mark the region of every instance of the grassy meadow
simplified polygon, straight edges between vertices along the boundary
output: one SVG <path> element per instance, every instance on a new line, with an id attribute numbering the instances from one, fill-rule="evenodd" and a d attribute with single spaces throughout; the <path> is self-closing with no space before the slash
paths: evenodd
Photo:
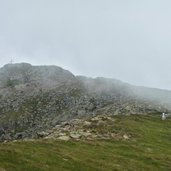
<path id="1" fill-rule="evenodd" d="M 116 171 L 130 171 L 156 171 L 160 170 L 167 171 L 171 171 L 171 117 L 164 121 L 161 120 L 159 115 L 142 115 L 120 116 L 115 116 L 115 121 L 108 131 L 117 133 L 118 132 L 129 135 L 129 139 L 94 140 L 68 141 L 46 140 L 22 141 L 0 143 L 0 171 Z"/>

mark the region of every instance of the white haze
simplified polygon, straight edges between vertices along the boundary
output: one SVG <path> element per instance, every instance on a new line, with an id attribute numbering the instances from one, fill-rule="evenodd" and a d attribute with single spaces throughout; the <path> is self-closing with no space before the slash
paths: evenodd
<path id="1" fill-rule="evenodd" d="M 171 79 L 170 75 L 171 61 L 171 24 L 170 20 L 171 16 L 171 1 L 167 0 L 101 0 L 14 0 L 0 0 L 0 67 L 7 63 L 12 59 L 16 62 L 27 62 L 36 65 L 57 65 L 69 70 L 77 75 L 84 75 L 93 77 L 100 76 L 120 79 L 133 84 L 166 89 L 171 89 Z"/>

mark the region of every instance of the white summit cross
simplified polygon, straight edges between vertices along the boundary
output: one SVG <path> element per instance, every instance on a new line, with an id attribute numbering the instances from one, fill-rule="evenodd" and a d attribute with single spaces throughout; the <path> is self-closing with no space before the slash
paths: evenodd
<path id="1" fill-rule="evenodd" d="M 12 63 L 14 62 L 11 58 L 10 63 L 10 64 L 14 64 Z"/>

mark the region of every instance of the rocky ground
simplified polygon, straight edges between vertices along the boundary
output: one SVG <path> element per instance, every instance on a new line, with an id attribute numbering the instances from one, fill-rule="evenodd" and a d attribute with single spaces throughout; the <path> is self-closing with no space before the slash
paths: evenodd
<path id="1" fill-rule="evenodd" d="M 97 116 L 85 119 L 73 119 L 69 121 L 63 122 L 59 125 L 56 125 L 52 130 L 40 132 L 38 134 L 38 138 L 50 139 L 59 140 L 69 141 L 70 140 L 93 140 L 104 139 L 127 140 L 131 138 L 131 135 L 129 135 L 123 132 L 114 130 L 112 132 L 111 128 L 115 125 L 115 117 L 110 116 L 106 115 L 101 115 Z"/>
<path id="2" fill-rule="evenodd" d="M 37 133 L 37 138 L 40 139 L 69 141 L 70 140 L 82 141 L 87 140 L 93 141 L 94 140 L 128 140 L 133 137 L 129 133 L 129 135 L 125 132 L 113 130 L 112 129 L 114 126 L 116 121 L 115 117 L 106 115 L 100 115 L 98 116 L 97 116 L 85 119 L 73 119 L 69 121 L 65 121 L 49 130 L 38 132 Z M 24 138 L 23 141 L 33 141 L 33 139 L 29 138 Z M 13 140 L 14 142 L 19 141 L 21 141 L 21 139 L 19 140 Z"/>

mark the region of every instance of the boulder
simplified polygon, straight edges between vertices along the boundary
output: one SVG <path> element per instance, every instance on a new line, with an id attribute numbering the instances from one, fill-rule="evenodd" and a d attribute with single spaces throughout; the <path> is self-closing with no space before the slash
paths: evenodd
<path id="1" fill-rule="evenodd" d="M 78 133 L 71 133 L 70 136 L 71 138 L 76 139 L 82 138 L 80 137 L 82 136 Z"/>
<path id="2" fill-rule="evenodd" d="M 130 139 L 129 138 L 129 136 L 125 134 L 124 133 L 123 138 L 126 140 Z"/>
<path id="3" fill-rule="evenodd" d="M 70 137 L 68 136 L 61 136 L 57 138 L 58 140 L 69 141 L 70 139 Z"/>
<path id="4" fill-rule="evenodd" d="M 38 138 L 42 138 L 48 136 L 50 134 L 47 132 L 43 131 L 41 132 L 37 132 L 37 136 Z"/>
<path id="5" fill-rule="evenodd" d="M 24 132 L 18 132 L 20 133 L 16 133 L 14 137 L 16 139 L 20 139 L 24 138 Z"/>
<path id="6" fill-rule="evenodd" d="M 83 126 L 90 126 L 91 124 L 92 123 L 88 121 L 84 121 L 83 124 Z"/>

